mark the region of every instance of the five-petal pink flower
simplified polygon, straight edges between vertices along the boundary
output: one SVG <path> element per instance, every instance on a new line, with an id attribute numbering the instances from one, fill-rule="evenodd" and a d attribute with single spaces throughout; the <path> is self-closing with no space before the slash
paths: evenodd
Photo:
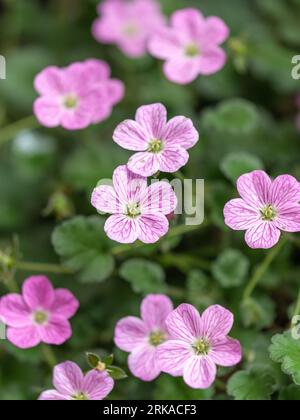
<path id="1" fill-rule="evenodd" d="M 155 0 L 133 0 L 129 1 L 119 0 L 105 0 L 99 5 L 98 10 L 100 16 L 95 21 L 92 28 L 92 32 L 96 40 L 105 44 L 117 44 L 123 53 L 131 57 L 139 57 L 144 55 L 147 51 L 147 43 L 149 38 L 153 31 L 164 25 L 165 19 L 161 11 L 159 3 Z"/>
<path id="2" fill-rule="evenodd" d="M 215 380 L 217 371 L 217 366 L 230 367 L 238 364 L 241 360 L 242 354 L 241 347 L 239 342 L 227 336 L 232 328 L 234 319 L 232 313 L 222 307 L 217 305 L 209 307 L 201 316 L 197 310 L 191 305 L 187 304 L 182 304 L 166 318 L 166 324 L 170 339 L 159 347 L 157 351 L 157 355 L 162 371 L 174 376 L 183 376 L 185 383 L 191 387 L 197 389 L 205 389 L 210 387 Z"/>
<path id="3" fill-rule="evenodd" d="M 114 105 L 121 101 L 124 95 L 124 84 L 119 80 L 110 78 L 110 67 L 105 61 L 91 59 L 84 62 L 74 63 L 65 68 L 60 68 L 53 66 L 48 67 L 36 76 L 35 81 L 35 87 L 40 96 L 34 103 L 34 112 L 39 122 L 43 125 L 50 128 L 61 126 L 68 130 L 77 130 L 87 128 L 89 125 L 98 123 L 108 118 L 111 114 Z"/>
<path id="4" fill-rule="evenodd" d="M 219 46 L 229 37 L 229 29 L 222 19 L 213 16 L 205 18 L 198 9 L 188 8 L 187 9 L 179 10 L 172 15 L 169 27 L 165 27 L 154 32 L 149 42 L 149 51 L 155 57 L 166 61 L 164 67 L 164 71 L 167 78 L 171 81 L 180 84 L 186 84 L 190 83 L 200 75 L 210 75 L 215 73 L 222 69 L 226 61 L 226 53 Z"/>
<path id="5" fill-rule="evenodd" d="M 114 386 L 114 380 L 105 372 L 100 372 L 96 370 L 93 370 L 84 375 L 79 367 L 74 362 L 66 362 L 56 366 L 54 369 L 53 382 L 55 389 L 43 392 L 38 399 L 41 400 L 103 400 L 112 390 Z"/>
<path id="6" fill-rule="evenodd" d="M 105 231 L 109 238 L 120 243 L 132 243 L 139 239 L 141 241 L 148 244 L 156 242 L 169 231 L 169 222 L 167 216 L 175 210 L 177 206 L 177 198 L 171 186 L 168 182 L 155 182 L 149 187 L 147 183 L 147 178 L 134 174 L 128 170 L 127 166 L 120 166 L 115 171 L 113 177 L 113 186 L 105 185 L 100 185 L 93 191 L 91 203 L 100 212 L 112 214 L 107 221 L 105 225 Z"/>
<path id="7" fill-rule="evenodd" d="M 281 231 L 290 232 L 300 232 L 300 184 L 295 178 L 289 175 L 282 175 L 273 180 L 263 171 L 254 171 L 254 172 L 243 175 L 238 179 L 237 186 L 241 198 L 235 199 L 226 204 L 224 211 L 225 221 L 226 225 L 235 230 L 246 231 L 245 240 L 250 247 L 256 249 L 258 248 L 267 249 L 271 248 L 278 243 L 281 235 Z"/>
<path id="8" fill-rule="evenodd" d="M 47 344 L 60 345 L 67 341 L 72 335 L 72 330 L 68 320 L 75 315 L 79 307 L 79 303 L 70 291 L 66 289 L 54 289 L 50 281 L 45 276 L 34 276 L 29 278 L 24 282 L 22 290 L 22 295 L 16 294 L 8 294 L 0 299 L 0 319 L 8 326 L 7 335 L 8 340 L 16 346 L 23 349 L 31 348 L 36 346 L 42 342 Z"/>
<path id="9" fill-rule="evenodd" d="M 166 328 L 165 321 L 167 317 L 173 309 L 172 303 L 168 297 L 163 295 L 148 295 L 143 301 L 141 307 L 141 319 L 139 318 L 130 316 L 120 320 L 117 325 L 115 331 L 115 344 L 122 350 L 130 353 L 128 364 L 133 375 L 144 381 L 151 381 L 157 378 L 161 374 L 161 369 L 157 354 L 160 347 L 168 338 L 168 334 Z"/>
<path id="10" fill-rule="evenodd" d="M 199 141 L 199 135 L 193 124 L 192 120 L 182 116 L 178 116 L 167 122 L 167 110 L 163 105 L 158 103 L 141 107 L 137 110 L 135 120 L 127 120 L 120 124 L 116 129 L 113 136 L 114 141 L 122 147 L 129 150 L 138 152 L 131 157 L 128 163 L 128 168 L 133 172 L 146 177 L 154 175 L 160 171 L 168 173 L 174 173 L 187 164 L 189 157 L 187 150 L 193 147 Z"/>

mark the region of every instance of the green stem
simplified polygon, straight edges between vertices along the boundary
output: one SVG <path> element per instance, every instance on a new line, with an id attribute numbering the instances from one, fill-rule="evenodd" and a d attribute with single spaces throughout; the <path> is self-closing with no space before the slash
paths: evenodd
<path id="1" fill-rule="evenodd" d="M 287 236 L 284 236 L 277 246 L 272 249 L 263 261 L 255 271 L 246 288 L 243 295 L 243 302 L 247 301 L 251 296 L 257 285 L 268 269 L 277 256 L 288 241 L 288 240 Z"/>
<path id="2" fill-rule="evenodd" d="M 18 270 L 29 271 L 44 273 L 45 272 L 57 274 L 70 274 L 74 273 L 74 271 L 68 268 L 58 264 L 38 263 L 32 262 L 21 261 L 17 262 L 16 267 Z"/>
<path id="3" fill-rule="evenodd" d="M 175 253 L 166 253 L 156 258 L 160 263 L 167 268 L 170 267 L 175 267 L 184 273 L 185 273 L 191 269 L 196 269 L 194 268 L 205 270 L 211 270 L 211 264 L 210 262 L 194 256 L 187 255 Z"/>
<path id="4" fill-rule="evenodd" d="M 38 122 L 34 116 L 30 116 L 25 118 L 11 124 L 3 128 L 0 128 L 0 145 L 1 145 L 15 138 L 18 133 L 23 130 L 36 128 L 40 126 Z"/>
<path id="5" fill-rule="evenodd" d="M 180 171 L 179 171 L 174 174 L 176 178 L 184 182 L 186 178 L 182 172 Z"/>
<path id="6" fill-rule="evenodd" d="M 42 347 L 42 352 L 45 360 L 51 369 L 57 364 L 56 356 L 55 355 L 51 347 L 43 344 Z"/>
<path id="7" fill-rule="evenodd" d="M 299 291 L 297 300 L 294 314 L 294 317 L 300 315 L 300 288 Z"/>

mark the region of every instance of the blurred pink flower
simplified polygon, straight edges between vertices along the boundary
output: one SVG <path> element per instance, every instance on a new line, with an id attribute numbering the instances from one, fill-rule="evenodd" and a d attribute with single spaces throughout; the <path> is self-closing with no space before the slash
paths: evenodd
<path id="1" fill-rule="evenodd" d="M 137 111 L 135 120 L 126 120 L 117 127 L 114 133 L 113 138 L 117 144 L 126 149 L 138 152 L 132 156 L 128 163 L 128 168 L 133 172 L 145 176 L 151 176 L 160 171 L 170 173 L 174 173 L 187 164 L 189 157 L 187 150 L 193 147 L 199 141 L 199 134 L 193 125 L 192 120 L 182 116 L 178 116 L 167 122 L 167 109 L 160 103 L 140 107 Z"/>
<path id="2" fill-rule="evenodd" d="M 148 187 L 147 182 L 147 178 L 136 175 L 129 171 L 126 166 L 120 166 L 115 171 L 113 177 L 113 186 L 103 185 L 96 187 L 92 195 L 92 205 L 100 212 L 112 214 L 107 221 L 105 225 L 105 231 L 109 238 L 120 243 L 132 243 L 139 239 L 141 241 L 145 243 L 155 243 L 169 231 L 169 223 L 166 216 L 176 209 L 177 205 L 177 198 L 170 184 L 166 182 L 156 182 Z"/>
<path id="3" fill-rule="evenodd" d="M 98 6 L 98 11 L 100 16 L 95 21 L 92 28 L 93 35 L 97 41 L 106 44 L 117 44 L 123 53 L 131 57 L 139 57 L 144 55 L 147 51 L 147 42 L 152 32 L 165 24 L 165 19 L 160 8 L 159 2 L 155 0 L 133 0 L 129 1 L 119 0 L 106 0 Z"/>
<path id="4" fill-rule="evenodd" d="M 60 125 L 67 130 L 77 130 L 85 128 L 92 124 L 98 123 L 108 118 L 111 114 L 114 105 L 121 101 L 124 95 L 124 85 L 120 80 L 110 79 L 110 69 L 107 63 L 102 60 L 91 59 L 80 63 L 75 63 L 65 68 L 60 68 L 52 66 L 45 69 L 35 77 L 35 87 L 40 96 L 34 103 L 34 112 L 39 122 L 46 127 L 56 127 Z"/>
<path id="5" fill-rule="evenodd" d="M 191 8 L 179 10 L 174 13 L 171 18 L 171 23 L 169 27 L 165 27 L 154 32 L 149 42 L 149 51 L 155 57 L 166 61 L 164 68 L 165 75 L 171 81 L 180 84 L 186 84 L 190 83 L 200 75 L 210 75 L 215 73 L 222 69 L 226 61 L 226 54 L 219 46 L 229 37 L 229 30 L 224 21 L 217 17 L 209 17 L 205 19 L 199 10 Z"/>
<path id="6" fill-rule="evenodd" d="M 187 304 L 182 304 L 167 317 L 166 324 L 170 339 L 158 348 L 157 354 L 162 371 L 173 376 L 183 376 L 185 383 L 191 387 L 197 389 L 205 389 L 210 387 L 215 380 L 217 371 L 216 366 L 230 367 L 236 365 L 241 362 L 242 352 L 239 341 L 226 337 L 232 328 L 234 319 L 232 313 L 222 307 L 217 305 L 209 307 L 201 316 L 197 310 L 191 305 Z"/>
<path id="7" fill-rule="evenodd" d="M 141 307 L 141 319 L 132 316 L 121 319 L 118 323 L 115 330 L 115 344 L 122 350 L 130 353 L 128 364 L 133 375 L 144 381 L 151 381 L 157 378 L 160 374 L 161 370 L 157 355 L 158 350 L 162 344 L 168 339 L 165 323 L 166 318 L 173 309 L 172 303 L 168 297 L 163 295 L 148 295 L 143 301 Z"/>
<path id="8" fill-rule="evenodd" d="M 54 369 L 53 382 L 55 389 L 43 392 L 40 396 L 38 400 L 103 400 L 112 390 L 114 386 L 114 380 L 105 372 L 100 372 L 96 370 L 93 370 L 89 372 L 84 376 L 80 368 L 74 362 L 66 362 L 56 366 Z"/>
<path id="9" fill-rule="evenodd" d="M 54 345 L 60 345 L 67 341 L 72 335 L 72 330 L 68 320 L 75 315 L 79 307 L 79 303 L 70 291 L 66 289 L 54 289 L 47 277 L 41 276 L 34 276 L 29 278 L 24 282 L 22 290 L 22 295 L 16 294 L 9 294 L 1 298 L 0 303 L 0 319 L 8 326 L 7 335 L 8 340 L 17 347 L 24 349 L 35 347 L 41 342 Z"/>
<path id="10" fill-rule="evenodd" d="M 281 231 L 290 232 L 300 232 L 300 184 L 295 178 L 289 175 L 284 175 L 277 177 L 274 181 L 263 171 L 255 171 L 251 173 L 243 175 L 238 179 L 237 186 L 241 198 L 232 200 L 226 204 L 224 209 L 225 223 L 234 230 L 238 230 L 246 231 L 245 239 L 248 245 L 254 249 L 258 248 L 267 249 L 271 248 L 278 243 L 281 235 Z"/>

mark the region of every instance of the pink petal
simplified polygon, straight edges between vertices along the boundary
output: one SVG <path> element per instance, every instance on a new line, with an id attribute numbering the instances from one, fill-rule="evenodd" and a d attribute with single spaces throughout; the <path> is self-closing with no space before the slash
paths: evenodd
<path id="1" fill-rule="evenodd" d="M 178 145 L 185 149 L 189 149 L 193 147 L 197 143 L 199 139 L 199 133 L 195 128 L 191 119 L 181 116 L 179 116 L 172 119 L 168 122 L 166 126 L 164 135 L 164 139 L 167 145 L 178 146 Z"/>
<path id="2" fill-rule="evenodd" d="M 17 328 L 8 328 L 7 333 L 7 339 L 13 344 L 17 347 L 23 349 L 27 349 L 35 347 L 41 342 L 37 329 L 33 326 L 29 327 Z"/>
<path id="3" fill-rule="evenodd" d="M 197 311 L 195 307 L 189 304 L 181 304 L 178 308 L 173 311 L 168 317 L 166 321 L 167 329 L 171 338 L 178 339 L 182 340 L 192 345 L 194 341 L 201 336 L 201 320 L 199 312 Z"/>
<path id="4" fill-rule="evenodd" d="M 65 110 L 61 118 L 61 126 L 67 130 L 80 130 L 88 127 L 91 123 L 93 116 L 93 111 L 95 108 L 95 99 L 94 95 L 90 98 L 86 98 L 83 100 L 81 99 L 78 106 L 75 110 Z"/>
<path id="5" fill-rule="evenodd" d="M 121 350 L 129 352 L 133 351 L 136 347 L 140 347 L 142 345 L 146 342 L 149 331 L 147 327 L 144 322 L 140 319 L 135 317 L 127 317 L 122 319 L 118 322 L 116 326 L 114 339 L 116 346 L 120 348 Z"/>
<path id="6" fill-rule="evenodd" d="M 153 330 L 160 329 L 164 331 L 165 329 L 165 322 L 167 317 L 173 309 L 173 304 L 171 300 L 167 296 L 163 295 L 152 295 L 147 296 L 143 301 L 141 307 L 141 312 L 142 318 L 149 328 Z"/>
<path id="7" fill-rule="evenodd" d="M 164 72 L 167 78 L 171 81 L 175 83 L 184 85 L 192 82 L 197 79 L 200 73 L 200 61 L 199 57 L 194 58 L 190 58 L 185 56 L 176 56 L 172 58 L 164 64 Z"/>
<path id="8" fill-rule="evenodd" d="M 254 172 L 243 175 L 239 178 L 237 182 L 237 186 L 239 193 L 245 202 L 256 209 L 260 209 L 265 205 L 271 203 L 270 190 L 271 190 L 272 182 L 269 176 L 263 171 L 254 171 Z"/>
<path id="9" fill-rule="evenodd" d="M 176 208 L 178 203 L 177 198 L 172 187 L 169 183 L 165 182 L 156 182 L 147 188 L 145 195 L 141 199 L 140 204 L 141 210 L 143 214 L 152 214 L 161 213 L 165 215 L 168 215 L 173 212 Z"/>
<path id="10" fill-rule="evenodd" d="M 107 94 L 110 102 L 113 106 L 117 104 L 124 98 L 125 92 L 125 87 L 124 83 L 119 80 L 115 79 L 111 79 L 107 81 L 105 85 Z"/>
<path id="11" fill-rule="evenodd" d="M 180 146 L 174 146 L 168 145 L 164 150 L 158 157 L 159 161 L 160 171 L 168 173 L 172 173 L 176 172 L 180 169 L 186 165 L 189 159 L 189 153 L 185 149 Z"/>
<path id="12" fill-rule="evenodd" d="M 185 42 L 189 42 L 197 40 L 201 36 L 205 22 L 203 15 L 197 9 L 191 8 L 184 8 L 186 9 L 179 10 L 174 13 L 171 18 L 171 24 L 174 29 L 180 34 L 181 39 Z"/>
<path id="13" fill-rule="evenodd" d="M 107 98 L 100 103 L 95 104 L 93 115 L 91 119 L 91 124 L 98 124 L 103 121 L 107 120 L 111 115 L 113 110 L 111 102 L 110 102 Z"/>
<path id="14" fill-rule="evenodd" d="M 184 369 L 184 380 L 189 387 L 196 389 L 206 389 L 210 387 L 214 382 L 216 378 L 216 366 L 212 359 L 208 357 L 203 357 L 195 356 L 190 358 L 187 363 Z"/>
<path id="15" fill-rule="evenodd" d="M 28 305 L 30 309 L 34 310 L 39 309 L 50 309 L 54 301 L 55 295 L 54 290 L 52 284 L 47 277 L 43 276 L 32 276 L 27 279 L 24 283 L 22 288 L 24 301 Z"/>
<path id="16" fill-rule="evenodd" d="M 46 68 L 40 73 L 36 77 L 34 83 L 35 88 L 40 95 L 55 96 L 59 95 L 64 93 L 63 74 L 62 70 L 55 66 L 51 66 Z"/>
<path id="17" fill-rule="evenodd" d="M 114 172 L 113 179 L 113 184 L 117 194 L 121 202 L 125 202 L 127 204 L 131 202 L 139 202 L 141 195 L 143 195 L 147 188 L 147 177 L 138 175 L 130 171 L 127 166 L 123 166 L 119 166 Z"/>
<path id="18" fill-rule="evenodd" d="M 107 235 L 111 240 L 124 244 L 134 243 L 137 240 L 140 233 L 140 228 L 137 220 L 131 219 L 124 215 L 114 215 L 109 217 L 105 225 L 104 229 Z"/>
<path id="19" fill-rule="evenodd" d="M 55 294 L 54 301 L 50 309 L 55 316 L 59 316 L 66 319 L 73 317 L 76 313 L 80 305 L 79 302 L 69 290 L 65 289 L 56 289 L 54 293 Z"/>
<path id="20" fill-rule="evenodd" d="M 193 355 L 192 349 L 190 345 L 184 342 L 175 340 L 169 340 L 158 347 L 157 351 L 157 355 L 161 369 L 164 372 L 176 377 L 183 375 L 184 368 L 188 361 Z"/>
<path id="21" fill-rule="evenodd" d="M 234 321 L 234 317 L 232 313 L 228 310 L 219 305 L 213 305 L 208 308 L 204 312 L 201 317 L 201 332 L 200 336 L 204 336 L 210 339 L 217 340 L 226 337 L 231 330 L 233 326 Z"/>
<path id="22" fill-rule="evenodd" d="M 89 59 L 84 62 L 86 68 L 89 75 L 89 83 L 93 84 L 95 83 L 96 84 L 104 80 L 107 80 L 110 76 L 111 72 L 110 67 L 105 61 L 97 59 Z"/>
<path id="23" fill-rule="evenodd" d="M 128 150 L 137 151 L 143 151 L 147 150 L 149 141 L 150 140 L 147 136 L 147 134 L 143 127 L 135 121 L 131 120 L 125 120 L 124 122 L 118 125 L 114 132 L 113 136 L 113 140 L 120 146 Z"/>
<path id="24" fill-rule="evenodd" d="M 279 229 L 286 232 L 291 232 L 291 233 L 300 231 L 300 205 L 294 205 L 294 207 L 291 203 L 286 209 L 281 208 L 278 218 L 274 220 L 274 225 Z"/>
<path id="25" fill-rule="evenodd" d="M 249 247 L 255 249 L 269 249 L 276 245 L 279 241 L 281 234 L 280 230 L 277 228 L 276 223 L 272 222 L 267 222 L 261 221 L 258 222 L 251 228 L 246 232 L 245 239 Z"/>
<path id="26" fill-rule="evenodd" d="M 271 202 L 275 208 L 279 210 L 283 207 L 284 208 L 291 203 L 298 204 L 300 200 L 300 183 L 293 177 L 289 175 L 283 175 L 278 177 L 273 181 L 270 194 L 271 198 Z"/>
<path id="27" fill-rule="evenodd" d="M 256 222 L 260 220 L 261 216 L 258 210 L 256 210 L 251 206 L 241 199 L 234 199 L 227 203 L 224 209 L 225 224 L 232 229 L 237 230 L 246 230 L 252 227 Z"/>
<path id="28" fill-rule="evenodd" d="M 212 349 L 209 355 L 212 360 L 215 364 L 220 366 L 229 367 L 234 366 L 240 363 L 242 358 L 242 350 L 239 341 L 227 337 L 223 339 L 213 343 Z"/>
<path id="29" fill-rule="evenodd" d="M 155 379 L 160 375 L 161 371 L 157 356 L 157 349 L 148 345 L 137 348 L 130 355 L 128 359 L 128 364 L 129 368 L 133 375 L 140 379 L 144 381 L 151 381 Z"/>
<path id="30" fill-rule="evenodd" d="M 32 323 L 30 317 L 31 312 L 21 296 L 17 294 L 9 294 L 0 299 L 0 319 L 7 325 L 13 327 L 25 327 L 33 324 Z"/>
<path id="31" fill-rule="evenodd" d="M 55 97 L 39 97 L 34 103 L 34 113 L 40 124 L 47 127 L 51 128 L 59 126 L 61 121 L 62 113 L 62 109 L 58 99 Z"/>
<path id="32" fill-rule="evenodd" d="M 91 202 L 94 207 L 100 212 L 112 214 L 120 213 L 124 212 L 124 209 L 126 205 L 126 202 L 121 202 L 115 191 L 113 187 L 105 185 L 102 185 L 95 188 L 93 192 Z"/>
<path id="33" fill-rule="evenodd" d="M 213 16 L 206 18 L 205 24 L 203 29 L 203 33 L 201 36 L 201 43 L 204 45 L 219 45 L 223 43 L 230 35 L 230 31 L 228 27 L 223 20 L 218 17 Z"/>
<path id="34" fill-rule="evenodd" d="M 120 48 L 124 54 L 130 56 L 128 57 L 137 58 L 144 56 L 147 50 L 147 48 L 146 41 L 144 37 L 140 37 L 133 39 L 135 38 L 124 39 L 120 40 L 119 45 Z"/>
<path id="35" fill-rule="evenodd" d="M 146 133 L 149 140 L 156 139 L 161 139 L 164 128 L 167 123 L 167 111 L 164 105 L 159 103 L 155 104 L 143 106 L 138 109 L 136 113 L 136 121 L 142 126 Z"/>
<path id="36" fill-rule="evenodd" d="M 165 27 L 167 28 L 162 28 L 151 36 L 148 47 L 150 54 L 159 59 L 167 60 L 173 58 L 174 56 L 178 56 L 182 54 L 182 46 L 180 41 L 180 37 L 178 35 L 175 30 Z"/>
<path id="37" fill-rule="evenodd" d="M 169 227 L 169 222 L 166 216 L 159 214 L 148 214 L 150 215 L 145 214 L 138 219 L 137 220 L 139 228 L 138 239 L 143 242 L 147 244 L 155 243 L 168 233 Z"/>
<path id="38" fill-rule="evenodd" d="M 41 341 L 47 344 L 55 345 L 59 345 L 63 344 L 71 338 L 72 334 L 72 330 L 69 322 L 66 320 L 56 315 L 52 315 L 51 318 L 46 326 L 39 327 L 38 330 L 40 335 Z"/>
<path id="39" fill-rule="evenodd" d="M 81 370 L 75 363 L 68 361 L 58 365 L 54 369 L 53 380 L 53 384 L 59 393 L 67 397 L 72 396 L 77 393 L 82 391 L 82 387 L 84 378 L 83 374 Z"/>
<path id="40" fill-rule="evenodd" d="M 40 401 L 58 401 L 63 400 L 68 401 L 66 400 L 71 400 L 71 398 L 59 393 L 55 390 L 50 390 L 42 393 L 38 399 Z"/>
<path id="41" fill-rule="evenodd" d="M 202 52 L 202 53 L 199 60 L 199 73 L 205 75 L 211 75 L 217 72 L 223 68 L 226 63 L 226 58 L 227 58 L 226 54 L 222 49 L 218 47 L 213 47 L 215 48 L 210 48 Z"/>
<path id="42" fill-rule="evenodd" d="M 112 390 L 114 386 L 114 382 L 112 378 L 105 372 L 100 372 L 95 370 L 91 370 L 93 371 L 88 372 L 84 378 L 82 386 L 82 392 L 88 395 L 90 400 L 102 400 L 107 397 L 107 396 Z"/>
<path id="43" fill-rule="evenodd" d="M 133 172 L 142 176 L 149 177 L 155 175 L 160 170 L 160 166 L 159 155 L 157 154 L 146 152 L 140 152 L 142 153 L 137 153 L 131 157 L 128 163 L 129 170 Z"/>

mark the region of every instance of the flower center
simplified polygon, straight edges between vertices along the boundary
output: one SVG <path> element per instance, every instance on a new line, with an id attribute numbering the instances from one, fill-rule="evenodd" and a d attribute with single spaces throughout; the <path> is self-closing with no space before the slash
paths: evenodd
<path id="1" fill-rule="evenodd" d="M 77 395 L 72 396 L 72 400 L 88 400 L 88 398 L 85 394 L 81 392 L 82 393 L 75 394 Z"/>
<path id="2" fill-rule="evenodd" d="M 161 344 L 166 341 L 166 336 L 164 332 L 160 331 L 153 331 L 150 335 L 149 339 L 149 343 L 153 346 L 155 346 L 155 347 Z"/>
<path id="3" fill-rule="evenodd" d="M 48 314 L 46 312 L 42 311 L 36 311 L 34 314 L 34 321 L 39 325 L 43 325 L 47 323 L 48 319 Z"/>
<path id="4" fill-rule="evenodd" d="M 128 204 L 127 205 L 126 213 L 130 218 L 134 218 L 133 219 L 141 215 L 141 211 L 139 203 L 130 203 Z"/>
<path id="5" fill-rule="evenodd" d="M 200 50 L 198 45 L 195 43 L 189 43 L 185 48 L 185 55 L 189 57 L 195 57 L 199 55 L 200 54 Z"/>
<path id="6" fill-rule="evenodd" d="M 152 139 L 149 143 L 148 148 L 148 152 L 155 153 L 160 153 L 163 149 L 163 142 L 159 139 Z"/>
<path id="7" fill-rule="evenodd" d="M 69 94 L 65 96 L 63 102 L 64 107 L 68 109 L 75 109 L 77 107 L 78 103 L 78 99 L 76 95 L 72 94 Z"/>
<path id="8" fill-rule="evenodd" d="M 204 338 L 197 340 L 193 345 L 192 347 L 194 351 L 197 356 L 207 356 L 209 353 L 211 349 L 211 346 L 208 340 Z"/>
<path id="9" fill-rule="evenodd" d="M 138 32 L 138 27 L 133 23 L 129 24 L 128 24 L 123 28 L 123 32 L 127 37 L 132 38 L 136 36 Z"/>
<path id="10" fill-rule="evenodd" d="M 271 205 L 267 205 L 259 212 L 261 212 L 262 220 L 265 221 L 274 221 L 274 220 L 277 216 L 277 212 L 275 208 Z"/>

